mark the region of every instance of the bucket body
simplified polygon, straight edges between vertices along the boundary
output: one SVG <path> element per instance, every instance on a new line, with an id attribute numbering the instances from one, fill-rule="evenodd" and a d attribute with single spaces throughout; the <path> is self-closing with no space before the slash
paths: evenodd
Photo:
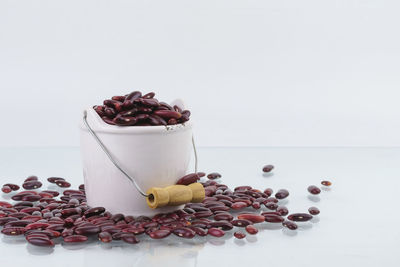
<path id="1" fill-rule="evenodd" d="M 92 108 L 87 108 L 87 122 L 119 165 L 134 179 L 141 189 L 145 192 L 152 187 L 164 187 L 175 184 L 178 179 L 186 174 L 192 151 L 192 125 L 190 121 L 183 124 L 163 126 L 117 126 L 106 124 Z M 100 206 L 114 214 L 119 213 L 136 216 L 141 215 L 148 216 L 163 212 L 168 212 L 181 207 L 168 207 L 153 209 L 147 206 L 145 197 L 140 194 L 130 180 L 116 168 L 82 122 L 80 128 L 81 151 L 83 164 L 83 172 L 88 206 L 94 207 Z"/>

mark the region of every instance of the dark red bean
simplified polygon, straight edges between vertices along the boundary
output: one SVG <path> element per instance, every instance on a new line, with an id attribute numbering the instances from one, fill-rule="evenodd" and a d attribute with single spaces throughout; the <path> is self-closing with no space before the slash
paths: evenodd
<path id="1" fill-rule="evenodd" d="M 285 189 L 281 189 L 275 194 L 275 198 L 280 199 L 284 199 L 289 196 L 289 191 Z"/>
<path id="2" fill-rule="evenodd" d="M 195 212 L 193 215 L 197 218 L 206 218 L 211 216 L 214 214 L 210 211 L 198 211 L 200 212 Z"/>
<path id="3" fill-rule="evenodd" d="M 24 196 L 22 199 L 22 201 L 26 201 L 33 202 L 39 201 L 42 197 L 39 195 L 26 195 L 28 196 Z"/>
<path id="4" fill-rule="evenodd" d="M 193 230 L 198 236 L 206 236 L 207 234 L 207 230 L 204 229 L 196 226 L 189 226 L 189 228 Z"/>
<path id="5" fill-rule="evenodd" d="M 3 217 L 1 218 L 0 219 L 0 226 L 4 225 L 9 222 L 13 221 L 17 221 L 20 219 L 13 217 Z"/>
<path id="6" fill-rule="evenodd" d="M 40 246 L 47 247 L 54 246 L 54 242 L 48 238 L 42 237 L 36 236 L 38 237 L 35 237 L 27 238 L 27 241 L 31 244 L 36 246 Z"/>
<path id="7" fill-rule="evenodd" d="M 245 227 L 245 229 L 249 234 L 254 235 L 258 233 L 258 229 L 254 226 L 253 225 L 249 225 Z"/>
<path id="8" fill-rule="evenodd" d="M 312 185 L 307 188 L 307 189 L 309 193 L 316 195 L 320 193 L 322 191 L 317 187 L 318 186 Z"/>
<path id="9" fill-rule="evenodd" d="M 197 182 L 200 178 L 197 173 L 190 173 L 180 178 L 176 183 L 177 184 L 184 185 L 188 185 Z"/>
<path id="10" fill-rule="evenodd" d="M 153 114 L 162 117 L 160 118 L 168 119 L 172 118 L 176 119 L 180 119 L 182 115 L 178 112 L 169 110 L 157 110 L 153 112 Z"/>
<path id="11" fill-rule="evenodd" d="M 233 220 L 232 219 L 231 224 L 238 227 L 246 227 L 248 225 L 253 224 L 253 222 L 249 220 L 243 219 L 235 219 L 237 220 Z"/>
<path id="12" fill-rule="evenodd" d="M 6 186 L 7 186 L 11 188 L 11 190 L 16 191 L 20 189 L 20 186 L 15 184 L 9 183 L 3 185 Z"/>
<path id="13" fill-rule="evenodd" d="M 252 205 L 253 208 L 256 209 L 260 209 L 261 207 L 260 203 L 258 202 L 253 202 Z"/>
<path id="14" fill-rule="evenodd" d="M 38 181 L 38 177 L 36 176 L 31 176 L 27 177 L 24 181 L 24 183 L 30 181 Z"/>
<path id="15" fill-rule="evenodd" d="M 43 184 L 39 181 L 37 181 L 31 180 L 33 181 L 28 181 L 23 183 L 22 187 L 25 189 L 36 189 L 41 187 L 42 185 Z"/>
<path id="16" fill-rule="evenodd" d="M 27 230 L 23 227 L 9 227 L 7 228 L 3 228 L 1 232 L 6 235 L 16 236 L 17 235 L 21 235 L 25 233 L 26 231 Z"/>
<path id="17" fill-rule="evenodd" d="M 298 227 L 296 223 L 289 221 L 285 220 L 282 224 L 283 226 L 291 230 L 296 230 Z"/>
<path id="18" fill-rule="evenodd" d="M 225 232 L 223 230 L 216 228 L 209 228 L 208 231 L 208 235 L 210 235 L 216 237 L 221 237 L 225 235 Z"/>
<path id="19" fill-rule="evenodd" d="M 5 224 L 4 226 L 5 228 L 8 227 L 24 227 L 29 224 L 33 222 L 29 220 L 18 220 L 16 221 L 11 221 Z"/>
<path id="20" fill-rule="evenodd" d="M 273 197 L 270 197 L 266 199 L 264 204 L 272 202 L 274 203 L 278 203 L 279 202 L 277 198 Z"/>
<path id="21" fill-rule="evenodd" d="M 121 234 L 121 239 L 125 242 L 131 244 L 135 244 L 139 243 L 139 241 L 136 237 L 136 236 L 132 234 L 128 234 L 126 233 L 122 235 Z"/>
<path id="22" fill-rule="evenodd" d="M 224 205 L 220 205 L 218 206 L 210 207 L 210 209 L 213 213 L 217 211 L 229 211 L 230 209 L 231 208 Z"/>
<path id="23" fill-rule="evenodd" d="M 161 239 L 165 238 L 171 234 L 171 231 L 169 230 L 157 230 L 152 232 L 148 235 L 153 239 Z"/>
<path id="24" fill-rule="evenodd" d="M 23 212 L 17 212 L 15 213 L 9 214 L 9 217 L 14 217 L 20 219 L 21 219 L 26 216 L 30 214 Z"/>
<path id="25" fill-rule="evenodd" d="M 98 238 L 101 242 L 105 243 L 108 243 L 112 241 L 112 235 L 108 232 L 101 232 L 98 234 Z"/>
<path id="26" fill-rule="evenodd" d="M 12 190 L 10 187 L 5 185 L 6 186 L 3 186 L 1 190 L 2 190 L 2 192 L 6 193 L 10 193 Z"/>
<path id="27" fill-rule="evenodd" d="M 243 219 L 248 220 L 254 223 L 260 223 L 265 221 L 265 220 L 264 216 L 257 214 L 248 213 L 245 213 L 238 215 L 238 219 Z"/>
<path id="28" fill-rule="evenodd" d="M 55 183 L 56 185 L 62 188 L 67 188 L 71 186 L 72 185 L 68 182 L 63 180 L 57 180 Z"/>
<path id="29" fill-rule="evenodd" d="M 114 96 L 110 99 L 115 100 L 121 102 L 122 102 L 127 98 L 124 96 Z"/>
<path id="30" fill-rule="evenodd" d="M 313 217 L 312 215 L 305 213 L 293 213 L 295 214 L 290 214 L 287 218 L 292 221 L 297 221 L 302 222 L 311 220 Z"/>
<path id="31" fill-rule="evenodd" d="M 83 235 L 69 235 L 71 236 L 67 236 L 63 238 L 64 242 L 69 243 L 77 243 L 86 242 L 88 239 L 88 237 Z"/>
<path id="32" fill-rule="evenodd" d="M 322 183 L 321 184 L 325 186 L 330 186 L 333 184 L 329 181 L 325 180 L 320 182 Z"/>
<path id="33" fill-rule="evenodd" d="M 55 197 L 59 195 L 59 192 L 51 190 L 43 190 L 42 193 L 48 193 L 52 195 L 54 196 L 52 197 Z"/>
<path id="34" fill-rule="evenodd" d="M 130 93 L 131 94 L 126 95 L 126 100 L 132 100 L 142 97 L 142 93 L 139 91 L 134 91 Z"/>
<path id="35" fill-rule="evenodd" d="M 217 179 L 222 177 L 222 175 L 220 173 L 214 172 L 209 174 L 208 173 L 207 178 L 212 180 Z"/>
<path id="36" fill-rule="evenodd" d="M 318 215 L 320 212 L 320 210 L 316 207 L 310 207 L 308 210 L 311 215 Z"/>
<path id="37" fill-rule="evenodd" d="M 54 182 L 55 184 L 57 180 L 66 180 L 64 178 L 58 177 L 50 177 L 46 179 L 48 180 L 47 181 L 54 184 Z"/>
<path id="38" fill-rule="evenodd" d="M 119 213 L 112 215 L 110 219 L 114 221 L 114 222 L 118 222 L 119 221 L 124 220 L 124 215 L 120 213 Z"/>
<path id="39" fill-rule="evenodd" d="M 242 232 L 238 231 L 234 233 L 234 236 L 239 239 L 242 239 L 246 237 L 246 234 Z"/>
<path id="40" fill-rule="evenodd" d="M 235 188 L 234 191 L 245 191 L 250 190 L 253 188 L 250 186 L 239 186 Z"/>
<path id="41" fill-rule="evenodd" d="M 104 121 L 110 124 L 114 124 L 113 121 L 111 120 L 107 120 L 107 118 L 112 119 L 116 116 L 117 112 L 112 108 L 110 107 L 106 107 L 104 108 L 104 112 L 106 116 L 107 117 L 102 117 L 102 118 Z M 110 123 L 108 122 L 112 122 L 113 123 Z"/>
<path id="42" fill-rule="evenodd" d="M 236 202 L 231 205 L 231 208 L 235 210 L 243 209 L 243 208 L 247 207 L 247 204 L 244 202 L 239 201 L 241 202 Z"/>
<path id="43" fill-rule="evenodd" d="M 214 220 L 219 221 L 223 220 L 227 221 L 231 221 L 233 220 L 233 216 L 231 214 L 224 212 L 225 213 L 220 213 L 214 216 Z"/>
<path id="44" fill-rule="evenodd" d="M 274 166 L 272 165 L 265 165 L 262 170 L 263 170 L 263 172 L 267 173 L 272 171 L 274 168 Z"/>
<path id="45" fill-rule="evenodd" d="M 75 233 L 79 235 L 90 235 L 97 234 L 101 231 L 100 227 L 94 225 L 90 226 L 89 225 L 87 226 L 80 226 L 75 229 Z"/>
<path id="46" fill-rule="evenodd" d="M 285 216 L 289 213 L 288 209 L 284 206 L 279 206 L 276 210 L 281 216 Z"/>
<path id="47" fill-rule="evenodd" d="M 5 201 L 0 201 L 0 207 L 11 208 L 12 206 L 13 205 Z"/>
<path id="48" fill-rule="evenodd" d="M 273 190 L 270 188 L 268 188 L 264 190 L 264 192 L 268 197 L 272 195 L 273 194 Z"/>
<path id="49" fill-rule="evenodd" d="M 186 238 L 189 239 L 193 238 L 196 234 L 197 233 L 193 230 L 187 227 L 178 227 L 174 229 L 173 228 L 172 233 L 178 236 L 182 238 Z"/>
<path id="50" fill-rule="evenodd" d="M 275 223 L 280 223 L 284 221 L 284 218 L 278 215 L 270 214 L 266 215 L 264 215 L 265 219 L 266 222 Z"/>
<path id="51" fill-rule="evenodd" d="M 273 202 L 267 202 L 269 203 L 265 203 L 265 207 L 271 210 L 276 210 L 278 208 L 278 204 L 277 204 Z"/>
<path id="52" fill-rule="evenodd" d="M 231 230 L 233 227 L 233 226 L 230 222 L 226 221 L 214 221 L 209 223 L 209 227 L 213 228 L 217 228 L 221 229 L 225 231 L 227 230 Z"/>

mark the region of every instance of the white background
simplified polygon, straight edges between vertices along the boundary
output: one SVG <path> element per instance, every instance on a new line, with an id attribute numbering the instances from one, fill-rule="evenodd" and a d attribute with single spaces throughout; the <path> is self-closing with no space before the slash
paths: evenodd
<path id="1" fill-rule="evenodd" d="M 56 1 L 0 0 L 0 61 L 1 119 L 0 146 L 77 146 L 79 142 L 77 126 L 83 107 L 100 103 L 106 98 L 118 94 L 124 94 L 134 89 L 154 90 L 160 99 L 170 101 L 177 97 L 183 98 L 192 110 L 197 142 L 203 146 L 400 146 L 399 100 L 400 76 L 399 1 L 319 1 L 264 1 L 219 1 L 213 0 L 193 1 Z"/>

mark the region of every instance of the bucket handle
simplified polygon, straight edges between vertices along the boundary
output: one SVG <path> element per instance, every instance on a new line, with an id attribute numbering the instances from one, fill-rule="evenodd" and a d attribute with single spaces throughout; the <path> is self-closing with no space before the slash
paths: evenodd
<path id="1" fill-rule="evenodd" d="M 108 157 L 115 167 L 119 170 L 124 174 L 126 178 L 130 180 L 137 190 L 141 195 L 147 198 L 149 195 L 144 192 L 139 186 L 136 182 L 134 178 L 129 175 L 117 162 L 111 155 L 107 148 L 105 146 L 93 130 L 88 123 L 87 118 L 87 110 L 84 110 L 83 117 L 83 121 L 86 127 L 90 133 Z M 194 153 L 195 161 L 195 173 L 197 173 L 198 169 L 198 159 L 196 147 L 194 140 L 193 133 L 192 136 L 192 144 Z"/>

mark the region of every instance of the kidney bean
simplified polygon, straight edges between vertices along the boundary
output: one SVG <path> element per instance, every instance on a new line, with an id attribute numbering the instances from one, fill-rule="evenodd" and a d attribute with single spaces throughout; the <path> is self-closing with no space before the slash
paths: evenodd
<path id="1" fill-rule="evenodd" d="M 252 188 L 251 186 L 239 186 L 235 188 L 234 191 L 244 191 L 242 192 L 249 190 L 253 189 Z"/>
<path id="2" fill-rule="evenodd" d="M 129 100 L 134 100 L 138 98 L 142 97 L 142 93 L 139 91 L 134 91 L 129 94 L 125 96 L 127 97 L 124 99 Z"/>
<path id="3" fill-rule="evenodd" d="M 69 235 L 71 236 L 67 236 L 63 238 L 64 242 L 69 243 L 77 243 L 86 242 L 88 239 L 88 237 L 83 235 Z"/>
<path id="4" fill-rule="evenodd" d="M 261 207 L 260 203 L 258 202 L 253 202 L 252 205 L 253 208 L 256 209 L 260 209 Z"/>
<path id="5" fill-rule="evenodd" d="M 39 222 L 35 222 L 30 224 L 29 223 L 26 227 L 25 226 L 26 230 L 39 229 L 44 229 L 50 226 L 50 224 L 49 223 Z"/>
<path id="6" fill-rule="evenodd" d="M 136 235 L 144 234 L 143 233 L 147 230 L 141 227 L 135 227 L 133 228 L 126 228 L 121 231 L 123 232 L 132 233 Z"/>
<path id="7" fill-rule="evenodd" d="M 304 222 L 307 221 L 311 220 L 313 217 L 312 215 L 305 213 L 293 213 L 295 214 L 290 214 L 287 218 L 292 221 Z"/>
<path id="8" fill-rule="evenodd" d="M 238 214 L 238 219 L 243 219 L 248 220 L 254 223 L 260 223 L 265 221 L 265 220 L 264 216 L 258 214 L 248 213 Z"/>
<path id="9" fill-rule="evenodd" d="M 11 188 L 11 190 L 16 191 L 20 189 L 20 186 L 15 184 L 9 183 L 7 183 L 2 186 L 7 186 Z"/>
<path id="10" fill-rule="evenodd" d="M 68 182 L 63 180 L 57 180 L 55 183 L 56 185 L 62 188 L 67 188 L 71 186 L 72 185 Z"/>
<path id="11" fill-rule="evenodd" d="M 265 207 L 271 210 L 276 210 L 278 208 L 278 204 L 277 204 L 273 202 L 267 202 L 266 204 L 265 202 Z"/>
<path id="12" fill-rule="evenodd" d="M 0 219 L 0 226 L 2 226 L 9 222 L 13 221 L 17 221 L 20 219 L 13 217 L 3 217 L 1 218 Z"/>
<path id="13" fill-rule="evenodd" d="M 155 115 L 159 116 L 164 119 L 168 119 L 172 118 L 176 119 L 180 119 L 182 115 L 178 112 L 169 110 L 156 110 L 152 113 Z"/>
<path id="14" fill-rule="evenodd" d="M 149 232 L 149 236 L 153 239 L 161 239 L 165 238 L 171 234 L 171 231 L 169 230 L 156 230 L 154 231 L 150 233 Z"/>
<path id="15" fill-rule="evenodd" d="M 38 177 L 33 175 L 28 177 L 24 180 L 24 183 L 30 181 L 38 181 Z"/>
<path id="16" fill-rule="evenodd" d="M 289 191 L 285 189 L 281 189 L 275 194 L 275 198 L 280 199 L 284 199 L 289 196 Z"/>
<path id="17" fill-rule="evenodd" d="M 276 210 L 281 216 L 285 216 L 289 213 L 288 209 L 284 206 L 279 206 Z"/>
<path id="18" fill-rule="evenodd" d="M 174 229 L 173 228 L 172 233 L 178 236 L 182 238 L 186 238 L 189 239 L 193 238 L 196 234 L 197 233 L 193 230 L 187 227 L 178 227 Z"/>
<path id="19" fill-rule="evenodd" d="M 274 168 L 274 166 L 272 165 L 265 165 L 262 169 L 263 172 L 267 173 L 271 172 Z"/>
<path id="20" fill-rule="evenodd" d="M 100 227 L 94 225 L 90 226 L 89 225 L 87 226 L 80 226 L 75 229 L 75 233 L 79 235 L 90 235 L 97 234 L 101 231 Z"/>
<path id="21" fill-rule="evenodd" d="M 234 236 L 238 239 L 242 239 L 246 237 L 246 234 L 242 232 L 238 231 L 234 233 Z"/>
<path id="22" fill-rule="evenodd" d="M 214 172 L 209 174 L 208 173 L 207 178 L 212 180 L 217 179 L 222 177 L 222 175 L 220 173 Z"/>
<path id="23" fill-rule="evenodd" d="M 174 125 L 178 124 L 178 121 L 174 118 L 172 118 L 168 120 L 167 124 L 170 125 Z"/>
<path id="24" fill-rule="evenodd" d="M 31 244 L 37 246 L 49 247 L 54 246 L 54 242 L 48 238 L 36 236 L 35 237 L 27 238 L 27 241 Z"/>
<path id="25" fill-rule="evenodd" d="M 189 226 L 189 228 L 193 230 L 198 236 L 206 236 L 207 234 L 207 230 L 204 229 L 196 226 Z"/>
<path id="26" fill-rule="evenodd" d="M 333 184 L 329 181 L 325 180 L 320 182 L 322 183 L 321 184 L 325 186 L 330 186 Z"/>
<path id="27" fill-rule="evenodd" d="M 23 212 L 17 212 L 15 213 L 9 214 L 9 217 L 14 217 L 20 219 L 21 219 L 26 216 L 30 214 Z"/>
<path id="28" fill-rule="evenodd" d="M 11 221 L 5 224 L 4 226 L 5 228 L 8 227 L 24 227 L 29 224 L 33 222 L 30 220 L 24 220 L 26 219 L 23 220 Z"/>
<path id="29" fill-rule="evenodd" d="M 48 193 L 52 195 L 54 196 L 52 197 L 55 197 L 59 195 L 59 192 L 51 190 L 43 190 L 42 193 Z"/>
<path id="30" fill-rule="evenodd" d="M 22 186 L 25 189 L 36 189 L 41 187 L 42 185 L 42 183 L 38 181 L 31 180 L 31 181 L 24 182 Z"/>
<path id="31" fill-rule="evenodd" d="M 214 220 L 219 221 L 223 220 L 226 221 L 231 221 L 233 220 L 233 216 L 231 214 L 227 213 L 220 213 L 214 216 Z"/>
<path id="32" fill-rule="evenodd" d="M 18 202 L 14 204 L 14 207 L 22 206 L 27 207 L 33 207 L 34 204 L 29 201 L 20 201 L 22 202 Z"/>
<path id="33" fill-rule="evenodd" d="M 197 182 L 200 178 L 197 173 L 190 173 L 180 178 L 176 183 L 176 184 L 187 185 Z"/>
<path id="34" fill-rule="evenodd" d="M 193 214 L 195 217 L 196 218 L 206 218 L 211 216 L 214 214 L 210 211 L 198 211 L 200 212 L 196 212 Z"/>
<path id="35" fill-rule="evenodd" d="M 235 210 L 243 209 L 243 208 L 247 207 L 247 203 L 240 201 L 238 202 L 236 202 L 231 205 L 231 208 Z"/>
<path id="36" fill-rule="evenodd" d="M 5 201 L 0 201 L 0 207 L 11 208 L 12 206 L 13 205 Z"/>
<path id="37" fill-rule="evenodd" d="M 135 244 L 139 243 L 139 240 L 137 239 L 135 235 L 127 233 L 121 235 L 121 240 L 127 243 L 131 244 Z"/>
<path id="38" fill-rule="evenodd" d="M 249 234 L 254 235 L 258 233 L 258 229 L 254 226 L 253 225 L 249 225 L 245 227 L 245 229 Z"/>
<path id="39" fill-rule="evenodd" d="M 6 235 L 16 236 L 17 235 L 21 235 L 25 233 L 26 231 L 27 230 L 23 227 L 6 227 L 8 228 L 3 228 L 1 232 Z"/>
<path id="40" fill-rule="evenodd" d="M 209 228 L 207 233 L 209 233 L 207 234 L 215 237 L 221 237 L 225 235 L 225 232 L 223 230 L 216 228 Z"/>
<path id="41" fill-rule="evenodd" d="M 318 186 L 312 185 L 307 188 L 307 189 L 309 193 L 316 195 L 320 193 L 322 191 L 317 187 Z"/>
<path id="42" fill-rule="evenodd" d="M 235 219 L 237 220 L 233 220 L 232 219 L 231 224 L 238 227 L 246 227 L 248 225 L 253 224 L 253 222 L 249 220 L 243 219 Z"/>
<path id="43" fill-rule="evenodd" d="M 224 205 L 222 205 L 218 206 L 210 207 L 211 212 L 213 212 L 213 213 L 217 211 L 229 211 L 230 209 L 231 208 Z"/>
<path id="44" fill-rule="evenodd" d="M 58 177 L 50 177 L 46 179 L 48 180 L 47 181 L 51 183 L 55 184 L 57 180 L 66 180 L 64 178 Z"/>
<path id="45" fill-rule="evenodd" d="M 280 223 L 284 221 L 284 218 L 278 215 L 272 214 L 266 214 L 265 216 L 264 214 L 265 220 L 266 222 L 275 223 Z"/>
<path id="46" fill-rule="evenodd" d="M 39 201 L 42 197 L 39 195 L 26 195 L 28 196 L 24 196 L 22 199 L 22 201 L 26 201 L 33 202 Z"/>
<path id="47" fill-rule="evenodd" d="M 284 220 L 286 221 L 282 222 L 282 225 L 287 228 L 291 230 L 296 230 L 298 227 L 296 223 L 290 221 Z"/>
<path id="48" fill-rule="evenodd" d="M 320 210 L 316 207 L 310 207 L 308 210 L 311 215 L 318 215 L 320 212 Z"/>
<path id="49" fill-rule="evenodd" d="M 13 190 L 8 186 L 6 186 L 4 185 L 1 190 L 3 190 L 1 191 L 5 193 L 9 193 Z"/>
<path id="50" fill-rule="evenodd" d="M 126 97 L 124 96 L 114 96 L 110 99 L 115 100 L 121 102 L 125 101 Z"/>
<path id="51" fill-rule="evenodd" d="M 234 227 L 233 226 L 230 222 L 226 221 L 215 221 L 210 223 L 209 222 L 209 227 L 214 228 L 218 228 L 224 230 L 230 230 Z"/>

